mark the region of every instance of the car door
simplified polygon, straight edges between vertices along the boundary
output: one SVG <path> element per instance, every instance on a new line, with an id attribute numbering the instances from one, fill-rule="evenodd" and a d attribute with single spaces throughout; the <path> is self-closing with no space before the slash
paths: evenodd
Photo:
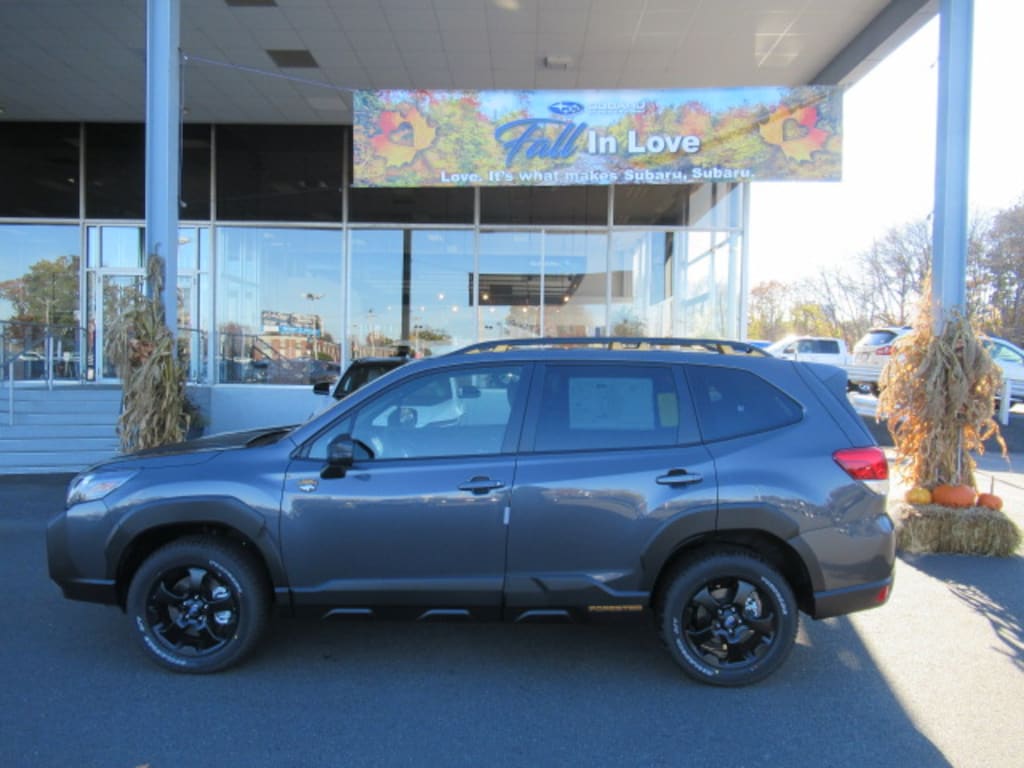
<path id="1" fill-rule="evenodd" d="M 433 612 L 479 614 L 496 613 L 501 603 L 505 567 L 506 523 L 515 466 L 513 447 L 518 437 L 523 409 L 513 396 L 527 371 L 522 365 L 461 365 L 406 376 L 369 400 L 346 412 L 305 445 L 288 469 L 282 506 L 281 535 L 283 553 L 296 607 L 371 614 L 387 607 L 411 610 L 419 617 Z M 341 440 L 357 447 L 350 467 L 342 473 L 325 471 L 331 444 Z"/>
<path id="2" fill-rule="evenodd" d="M 683 541 L 690 533 L 714 530 L 717 499 L 715 467 L 706 449 L 700 444 L 692 411 L 679 371 L 672 365 L 610 364 L 549 363 L 536 369 L 512 499 L 505 603 L 512 618 L 533 612 L 572 607 L 600 611 L 645 604 L 653 576 L 668 553 L 666 542 Z"/>

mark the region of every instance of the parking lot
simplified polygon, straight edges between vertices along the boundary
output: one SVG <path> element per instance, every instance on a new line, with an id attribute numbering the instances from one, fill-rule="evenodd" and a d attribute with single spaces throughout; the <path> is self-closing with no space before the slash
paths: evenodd
<path id="1" fill-rule="evenodd" d="M 184 677 L 153 667 L 129 642 L 126 618 L 115 609 L 64 600 L 47 575 L 43 536 L 47 517 L 61 505 L 67 478 L 0 477 L 0 568 L 7 597 L 0 635 L 5 652 L 0 690 L 0 764 L 7 766 L 399 766 L 403 765 L 816 766 L 1004 766 L 1024 764 L 1021 706 L 1024 695 L 1024 560 L 931 556 L 900 559 L 894 597 L 883 609 L 821 622 L 804 621 L 793 656 L 778 674 L 756 687 L 725 691 L 692 684 L 680 674 L 647 624 L 578 626 L 338 624 L 280 619 L 257 654 L 244 666 L 215 677 Z M 1017 481 L 1011 472 L 999 482 Z"/>

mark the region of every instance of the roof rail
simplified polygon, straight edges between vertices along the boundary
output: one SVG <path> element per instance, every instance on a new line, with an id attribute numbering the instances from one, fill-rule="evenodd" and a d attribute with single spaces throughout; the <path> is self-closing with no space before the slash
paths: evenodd
<path id="1" fill-rule="evenodd" d="M 487 352 L 501 352 L 525 348 L 554 348 L 558 349 L 579 348 L 617 350 L 645 350 L 672 349 L 723 354 L 750 355 L 768 357 L 768 353 L 756 346 L 740 341 L 720 339 L 656 337 L 541 337 L 537 338 L 504 339 L 479 342 L 454 351 L 450 354 L 469 354 Z"/>

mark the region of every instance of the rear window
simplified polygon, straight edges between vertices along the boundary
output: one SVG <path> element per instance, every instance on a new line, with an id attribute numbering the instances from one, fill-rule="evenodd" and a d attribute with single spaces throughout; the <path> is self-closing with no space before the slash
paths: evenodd
<path id="1" fill-rule="evenodd" d="M 814 346 L 814 352 L 818 354 L 830 354 L 835 355 L 839 354 L 839 349 L 838 342 L 834 340 L 816 340 L 813 342 Z"/>
<path id="2" fill-rule="evenodd" d="M 872 346 L 883 346 L 887 344 L 896 337 L 896 333 L 889 330 L 871 330 L 858 342 L 859 345 Z"/>
<path id="3" fill-rule="evenodd" d="M 803 410 L 799 404 L 783 392 L 757 375 L 745 370 L 710 366 L 689 366 L 687 372 L 695 407 L 705 441 L 716 441 L 775 429 L 798 422 L 802 418 Z"/>

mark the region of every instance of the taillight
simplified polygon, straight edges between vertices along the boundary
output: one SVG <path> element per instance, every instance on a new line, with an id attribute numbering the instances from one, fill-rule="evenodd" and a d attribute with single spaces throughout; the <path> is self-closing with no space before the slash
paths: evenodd
<path id="1" fill-rule="evenodd" d="M 852 478 L 863 482 L 877 493 L 884 495 L 888 493 L 888 461 L 882 449 L 876 446 L 836 450 L 833 454 L 833 458 L 840 467 Z"/>
<path id="2" fill-rule="evenodd" d="M 892 345 L 886 345 L 877 349 L 874 354 L 878 355 L 889 356 L 892 352 Z"/>

